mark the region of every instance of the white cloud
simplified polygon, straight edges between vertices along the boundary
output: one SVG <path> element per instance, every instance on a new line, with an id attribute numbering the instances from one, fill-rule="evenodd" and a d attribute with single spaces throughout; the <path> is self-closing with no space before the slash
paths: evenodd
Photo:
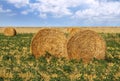
<path id="1" fill-rule="evenodd" d="M 36 11 L 41 12 L 45 14 L 50 14 L 54 17 L 60 17 L 67 16 L 71 16 L 75 13 L 69 8 L 74 8 L 84 4 L 87 5 L 92 4 L 96 4 L 92 2 L 95 0 L 83 0 L 85 1 L 81 0 L 36 0 L 39 2 L 35 3 L 31 3 L 30 6 L 30 8 Z"/>
<path id="2" fill-rule="evenodd" d="M 79 0 L 35 0 L 38 1 L 34 3 L 30 3 L 30 0 L 6 0 L 10 3 L 13 4 L 18 8 L 25 6 L 26 6 L 30 7 L 28 8 L 31 9 L 35 12 L 39 12 L 39 15 L 41 15 L 41 13 L 46 14 L 46 15 L 50 14 L 54 17 L 58 17 L 69 16 L 73 14 L 73 12 L 68 8 L 75 7 L 76 7 L 83 3 L 85 1 Z M 27 14 L 28 13 L 24 11 L 20 12 L 23 14 Z"/>
<path id="3" fill-rule="evenodd" d="M 28 11 L 22 11 L 21 14 L 26 15 L 28 14 Z"/>
<path id="4" fill-rule="evenodd" d="M 8 16 L 13 16 L 17 14 L 15 13 L 13 13 L 11 9 L 4 9 L 2 5 L 0 5 L 0 13 L 6 14 Z"/>
<path id="5" fill-rule="evenodd" d="M 28 5 L 26 4 L 29 4 L 29 0 L 8 0 L 6 1 L 13 4 L 18 8 Z"/>
<path id="6" fill-rule="evenodd" d="M 37 1 L 33 3 L 31 2 L 29 1 L 31 0 L 7 0 L 9 3 L 14 4 L 17 8 L 21 8 L 22 7 L 27 6 L 28 9 L 23 10 L 21 13 L 25 15 L 31 12 L 33 13 L 37 12 L 39 17 L 43 18 L 47 18 L 48 15 L 54 17 L 61 17 L 68 16 L 70 19 L 71 17 L 75 19 L 77 18 L 78 19 L 85 19 L 89 18 L 90 20 L 99 19 L 101 18 L 101 20 L 104 19 L 112 18 L 116 19 L 114 18 L 118 16 L 120 17 L 120 3 L 119 1 L 109 0 L 35 0 Z M 87 6 L 87 8 L 83 9 L 82 10 L 82 6 Z M 75 8 L 76 9 L 75 11 L 71 8 Z"/>
<path id="7" fill-rule="evenodd" d="M 41 13 L 48 14 L 50 14 L 55 17 L 60 17 L 68 15 L 72 15 L 72 13 L 68 8 L 69 6 L 65 4 L 65 1 L 67 0 L 55 0 L 57 1 L 53 0 L 39 0 L 39 3 L 34 3 L 30 4 L 30 8 Z"/>
<path id="8" fill-rule="evenodd" d="M 83 10 L 79 10 L 75 12 L 75 13 L 72 17 L 72 18 L 76 18 L 81 20 L 84 19 L 91 21 L 94 21 L 96 22 L 99 21 L 97 22 L 102 21 L 112 21 L 110 22 L 115 21 L 119 20 L 118 19 L 119 16 L 120 18 L 120 2 L 115 2 L 111 1 L 109 2 L 105 1 L 107 2 L 103 1 L 105 2 L 96 1 L 94 0 L 94 3 L 96 4 L 89 4 L 89 8 Z"/>
<path id="9" fill-rule="evenodd" d="M 2 5 L 0 5 L 0 13 L 7 13 L 12 11 L 9 9 L 3 9 Z"/>
<path id="10" fill-rule="evenodd" d="M 48 16 L 44 13 L 40 13 L 39 16 L 41 18 L 46 19 L 47 17 Z"/>

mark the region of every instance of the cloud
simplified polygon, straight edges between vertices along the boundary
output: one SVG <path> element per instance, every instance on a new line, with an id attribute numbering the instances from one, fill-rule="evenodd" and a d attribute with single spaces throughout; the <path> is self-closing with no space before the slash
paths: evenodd
<path id="1" fill-rule="evenodd" d="M 93 3 L 96 3 L 94 4 L 89 4 L 89 8 L 82 10 L 77 10 L 73 16 L 72 17 L 73 19 L 77 19 L 83 21 L 85 22 L 83 23 L 89 23 L 87 22 L 92 23 L 90 22 L 95 23 L 101 23 L 105 22 L 114 23 L 120 21 L 120 19 L 118 19 L 120 16 L 120 2 L 118 1 L 114 1 L 110 0 L 112 1 L 105 0 L 107 1 L 101 0 L 97 1 L 93 0 Z"/>
<path id="2" fill-rule="evenodd" d="M 0 5 L 0 13 L 5 14 L 8 16 L 14 16 L 18 14 L 14 13 L 13 13 L 11 9 L 7 9 L 3 8 L 3 5 Z"/>
<path id="3" fill-rule="evenodd" d="M 27 11 L 22 11 L 21 14 L 26 15 L 30 12 Z"/>
<path id="4" fill-rule="evenodd" d="M 0 13 L 8 13 L 12 11 L 9 9 L 3 9 L 2 5 L 0 5 Z"/>
<path id="5" fill-rule="evenodd" d="M 73 12 L 68 8 L 75 7 L 76 7 L 85 2 L 81 0 L 7 0 L 8 3 L 14 4 L 15 7 L 20 8 L 26 6 L 30 9 L 34 10 L 32 11 L 34 12 L 38 12 L 40 16 L 42 12 L 42 14 L 44 14 L 48 15 L 49 14 L 54 17 L 60 17 L 69 16 L 73 14 Z M 20 13 L 25 14 L 27 14 L 27 12 L 25 12 L 25 10 Z"/>
<path id="6" fill-rule="evenodd" d="M 120 8 L 119 10 L 120 6 L 120 2 L 103 2 L 105 3 L 101 2 L 102 3 L 96 2 L 98 3 L 95 3 L 99 5 L 92 5 L 87 9 L 80 11 L 82 10 L 78 10 L 76 13 L 76 16 L 83 17 L 89 17 L 87 16 L 92 17 L 105 16 L 115 16 L 120 15 Z"/>
<path id="7" fill-rule="evenodd" d="M 51 16 L 55 18 L 68 17 L 74 19 L 78 19 L 82 20 L 83 19 L 87 19 L 91 21 L 96 21 L 96 19 L 101 19 L 101 21 L 104 20 L 113 19 L 117 19 L 115 18 L 120 17 L 120 1 L 118 0 L 7 0 L 8 3 L 14 4 L 15 7 L 20 8 L 27 6 L 27 10 L 25 7 L 21 13 L 25 15 L 27 15 L 29 13 L 38 13 L 38 16 L 42 18 L 48 18 L 46 17 Z"/>
<path id="8" fill-rule="evenodd" d="M 38 0 L 39 2 L 38 3 L 34 3 L 30 4 L 30 8 L 38 12 L 40 12 L 40 15 L 42 13 L 46 14 L 50 14 L 55 17 L 61 17 L 69 15 L 72 15 L 72 12 L 68 9 L 69 5 L 65 3 L 67 2 L 64 2 L 67 0 L 55 0 L 57 1 L 53 0 Z"/>
<path id="9" fill-rule="evenodd" d="M 70 16 L 74 15 L 74 13 L 71 8 L 76 8 L 82 5 L 86 5 L 85 6 L 92 4 L 91 5 L 95 4 L 94 1 L 95 0 L 83 0 L 85 1 L 81 0 L 37 0 L 36 4 L 34 1 L 34 3 L 30 3 L 30 8 L 34 10 L 35 11 L 40 12 L 40 14 L 43 13 L 48 15 L 49 14 L 56 18 L 57 16 L 57 18 L 66 16 Z"/>
<path id="10" fill-rule="evenodd" d="M 15 7 L 19 8 L 27 5 L 28 3 L 29 5 L 29 0 L 6 0 L 7 2 L 15 5 Z"/>
<path id="11" fill-rule="evenodd" d="M 45 19 L 47 18 L 47 14 L 43 13 L 41 13 L 40 12 L 39 17 Z"/>

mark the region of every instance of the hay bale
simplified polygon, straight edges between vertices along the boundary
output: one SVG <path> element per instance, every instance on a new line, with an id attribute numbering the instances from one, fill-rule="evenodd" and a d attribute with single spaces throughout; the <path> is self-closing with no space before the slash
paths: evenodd
<path id="1" fill-rule="evenodd" d="M 66 34 L 68 34 L 68 38 L 69 38 L 78 32 L 82 30 L 79 28 L 73 28 L 75 27 L 71 28 L 73 27 L 69 27 L 67 28 L 63 28 L 62 31 Z"/>
<path id="2" fill-rule="evenodd" d="M 52 29 L 48 28 L 47 29 L 43 29 L 38 32 L 33 38 L 32 42 L 31 43 L 31 50 L 34 56 L 37 58 L 45 54 L 47 53 L 45 52 L 48 52 L 53 55 L 57 57 L 68 57 L 66 47 L 66 41 L 67 43 L 66 38 L 64 34 L 64 33 L 56 29 Z"/>
<path id="3" fill-rule="evenodd" d="M 68 57 L 71 59 L 81 59 L 85 62 L 88 62 L 94 58 L 99 59 L 103 59 L 105 58 L 106 46 L 105 42 L 102 38 L 102 37 L 97 34 L 96 32 L 89 30 L 83 30 L 85 31 L 81 31 L 76 34 L 72 37 L 71 38 L 68 42 L 67 47 Z"/>
<path id="4" fill-rule="evenodd" d="M 16 30 L 13 28 L 5 28 L 4 31 L 4 35 L 7 36 L 15 36 L 16 34 Z"/>
<path id="5" fill-rule="evenodd" d="M 78 28 L 65 28 L 67 29 L 67 33 L 71 34 L 72 35 L 73 35 L 82 29 Z"/>

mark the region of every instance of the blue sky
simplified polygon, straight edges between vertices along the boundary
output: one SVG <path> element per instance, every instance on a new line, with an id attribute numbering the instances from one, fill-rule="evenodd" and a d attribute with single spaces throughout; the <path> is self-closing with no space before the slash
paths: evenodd
<path id="1" fill-rule="evenodd" d="M 120 26 L 120 0 L 0 0 L 0 26 L 39 26 Z"/>

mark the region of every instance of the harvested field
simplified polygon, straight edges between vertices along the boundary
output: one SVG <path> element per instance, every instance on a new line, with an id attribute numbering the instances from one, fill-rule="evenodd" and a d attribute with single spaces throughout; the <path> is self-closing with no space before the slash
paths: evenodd
<path id="1" fill-rule="evenodd" d="M 104 32 L 102 33 L 120 33 L 120 27 L 104 27 L 106 28 L 102 27 L 69 27 L 72 28 L 79 28 L 83 30 L 92 30 L 96 32 L 100 33 Z M 45 27 L 43 27 L 15 27 L 16 31 L 19 33 L 36 33 L 41 29 Z M 3 27 L 0 27 L 0 33 L 3 33 L 4 29 Z M 60 27 L 62 28 L 59 28 L 60 29 L 67 29 L 64 27 Z M 56 28 L 54 27 L 50 27 L 52 28 Z M 55 27 L 57 28 L 58 29 L 58 27 Z M 47 26 L 46 28 L 48 28 Z M 67 28 L 69 28 L 68 26 Z"/>
<path id="2" fill-rule="evenodd" d="M 101 28 L 95 29 L 97 28 L 91 28 L 91 30 L 99 31 L 99 35 L 103 37 L 106 43 L 106 54 L 105 59 L 101 59 L 101 60 L 94 59 L 90 62 L 87 64 L 85 64 L 81 61 L 83 60 L 68 60 L 64 58 L 59 58 L 55 57 L 51 54 L 46 53 L 45 56 L 39 57 L 37 60 L 35 57 L 30 51 L 30 46 L 33 36 L 42 28 L 14 28 L 16 29 L 18 33 L 16 36 L 12 37 L 10 37 L 4 36 L 3 32 L 4 28 L 0 28 L 0 81 L 45 81 L 120 81 L 120 32 L 119 28 L 110 28 L 108 31 L 108 28 Z M 70 38 L 68 36 L 70 36 L 67 31 L 66 37 L 66 38 Z M 49 56 L 52 59 L 48 60 L 45 58 Z M 83 29 L 85 28 L 80 28 Z"/>

